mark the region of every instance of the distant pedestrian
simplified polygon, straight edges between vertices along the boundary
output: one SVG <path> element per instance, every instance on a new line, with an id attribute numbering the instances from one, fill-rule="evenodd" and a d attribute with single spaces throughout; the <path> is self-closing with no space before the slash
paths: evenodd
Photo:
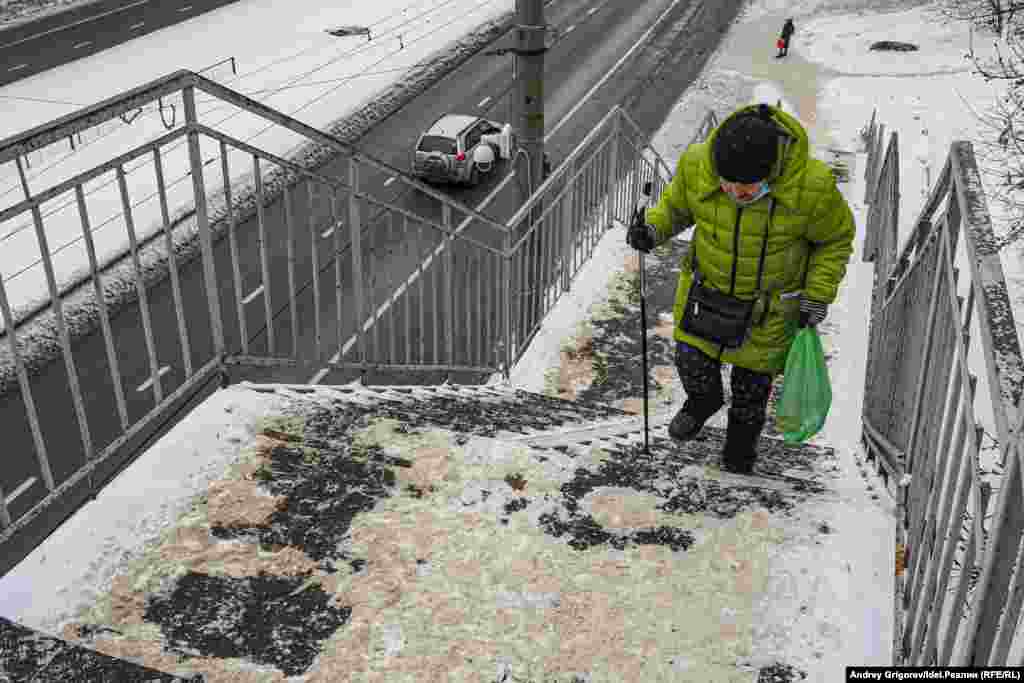
<path id="1" fill-rule="evenodd" d="M 788 55 L 789 44 L 791 37 L 795 31 L 795 26 L 792 19 L 788 18 L 784 24 L 777 45 L 779 51 L 775 58 L 781 58 Z"/>

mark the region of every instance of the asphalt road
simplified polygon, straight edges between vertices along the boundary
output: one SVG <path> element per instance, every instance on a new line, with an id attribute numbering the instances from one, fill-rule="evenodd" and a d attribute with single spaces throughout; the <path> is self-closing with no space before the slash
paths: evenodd
<path id="1" fill-rule="evenodd" d="M 1 86 L 96 53 L 168 26 L 176 24 L 237 0 L 134 0 L 128 3 L 123 0 L 99 0 L 96 2 L 80 5 L 0 30 L 0 78 Z"/>
<path id="2" fill-rule="evenodd" d="M 672 32 L 672 21 L 594 95 L 552 139 L 548 148 L 555 166 L 615 104 L 625 102 L 646 132 L 655 131 L 687 85 L 695 78 L 737 10 L 740 0 L 693 0 L 678 7 L 673 19 L 697 10 L 685 32 Z M 671 3 L 667 0 L 637 3 L 614 0 L 561 0 L 548 8 L 547 21 L 562 34 L 546 56 L 546 119 L 550 127 L 569 111 Z M 296 286 L 300 290 L 298 340 L 303 357 L 312 357 L 317 329 L 322 343 L 320 359 L 328 357 L 356 328 L 348 222 L 343 219 L 337 232 L 320 236 L 334 225 L 328 197 L 318 192 L 311 207 L 305 201 L 307 188 L 301 184 L 293 193 Z M 482 364 L 494 350 L 482 341 L 495 317 L 479 314 L 495 296 L 494 262 L 457 262 L 452 301 L 402 301 L 376 326 L 368 341 L 387 357 L 400 358 L 407 348 L 413 361 L 431 360 L 434 343 L 444 343 L 451 328 L 457 348 L 476 348 L 476 357 L 464 360 Z M 480 54 L 370 131 L 358 145 L 399 168 L 408 168 L 410 150 L 420 132 L 442 113 L 486 113 L 497 121 L 507 118 L 507 93 L 512 77 L 511 57 Z M 380 297 L 410 273 L 439 236 L 428 229 L 403 232 L 401 221 L 371 211 L 361 236 L 365 282 Z M 31 380 L 55 479 L 61 482 L 85 461 L 63 363 L 58 359 Z M 74 352 L 94 447 L 99 451 L 121 433 L 102 335 L 98 332 L 75 343 Z M 138 306 L 129 306 L 111 320 L 130 423 L 151 411 L 155 399 L 146 384 L 150 371 Z M 5 462 L 0 481 L 8 495 L 36 472 L 33 447 L 19 394 L 0 397 L 0 420 L 5 426 Z M 165 396 L 183 384 L 185 377 L 169 281 L 148 290 L 159 364 L 167 369 L 161 380 Z M 180 266 L 193 364 L 198 367 L 213 355 L 199 260 Z M 288 311 L 288 255 L 283 206 L 280 201 L 266 208 L 272 309 Z M 440 219 L 439 202 L 416 191 L 403 190 L 378 173 L 365 173 L 361 185 L 375 195 L 420 216 Z M 227 238 L 214 245 L 220 302 L 229 349 L 241 348 Z M 90 495 L 84 485 L 32 524 L 34 528 L 4 550 L 9 558 L 23 555 Z M 256 219 L 237 228 L 244 293 L 250 292 L 261 282 Z M 257 297 L 244 307 L 251 353 L 260 354 L 267 349 L 263 297 Z M 478 188 L 450 191 L 461 201 L 474 207 L 496 185 L 503 167 Z M 9 506 L 15 520 L 46 492 L 38 479 Z M 292 352 L 290 316 L 285 313 L 274 324 L 277 354 Z M 312 312 L 311 267 L 314 251 L 319 265 L 322 319 L 318 329 Z M 516 193 L 504 193 L 486 211 L 502 223 L 516 210 Z M 369 375 L 367 381 L 437 382 L 441 374 L 413 376 Z M 127 463 L 123 459 L 98 469 L 93 484 L 97 487 Z M 182 412 L 201 401 L 217 385 L 210 381 L 204 391 L 178 402 Z M 466 234 L 497 244 L 487 228 L 473 226 Z M 341 162 L 320 168 L 321 173 L 346 177 L 347 169 Z M 342 254 L 341 288 L 335 280 L 334 253 Z M 298 383 L 309 380 L 308 367 L 287 378 Z M 353 374 L 333 373 L 323 381 L 348 381 Z M 421 334 L 404 335 L 406 317 Z M 339 295 L 343 313 L 340 326 L 335 315 Z M 459 249 L 456 258 L 471 257 L 471 250 Z M 446 316 L 454 303 L 451 327 Z M 508 35 L 498 44 L 510 45 Z"/>

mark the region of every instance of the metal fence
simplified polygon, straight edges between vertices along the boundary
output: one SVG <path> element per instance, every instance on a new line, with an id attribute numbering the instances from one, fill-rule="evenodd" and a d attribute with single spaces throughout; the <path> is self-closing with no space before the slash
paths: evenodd
<path id="1" fill-rule="evenodd" d="M 616 223 L 627 224 L 640 197 L 640 189 L 648 181 L 652 185 L 652 197 L 657 197 L 671 179 L 673 170 L 650 146 L 643 131 L 622 108 L 616 106 L 590 132 L 507 223 L 506 248 L 510 263 L 512 296 L 507 300 L 504 314 L 510 334 L 506 342 L 506 365 L 511 368 L 522 355 L 563 292 L 568 291 L 572 280 L 590 257 L 606 230 Z M 710 111 L 702 122 L 693 140 L 706 138 L 718 120 Z"/>
<path id="2" fill-rule="evenodd" d="M 477 337 L 454 349 L 454 331 L 467 329 L 466 320 L 480 320 L 482 299 L 497 307 L 505 293 L 497 274 L 503 266 L 502 224 L 341 141 L 196 74 L 184 70 L 0 143 L 0 166 L 23 195 L 0 205 L 0 234 L 6 242 L 5 267 L 14 268 L 28 237 L 35 240 L 25 266 L 0 276 L 0 418 L 5 428 L 4 466 L 0 475 L 0 571 L 6 571 L 70 512 L 95 493 L 170 417 L 227 372 L 326 375 L 331 369 L 363 367 L 375 361 L 426 369 L 497 371 L 495 347 Z M 152 139 L 121 141 L 127 149 L 112 159 L 110 147 L 100 149 L 58 178 L 59 167 L 30 177 L 24 157 L 156 103 L 180 113 L 173 125 L 159 119 L 131 126 Z M 307 152 L 287 159 L 205 122 L 228 109 L 279 132 L 282 145 L 297 143 Z M 385 200 L 368 187 L 366 177 L 393 178 L 431 208 L 419 214 Z M 381 310 L 389 301 L 393 327 L 407 330 L 404 338 L 375 339 Z M 453 219 L 472 218 L 474 228 L 458 235 L 459 250 L 439 248 L 454 238 Z M 494 286 L 476 289 L 465 286 L 466 273 Z M 47 292 L 41 303 L 23 295 L 32 287 Z"/>
<path id="3" fill-rule="evenodd" d="M 897 565 L 895 660 L 896 665 L 1024 665 L 1024 642 L 1015 637 L 1024 593 L 1021 589 L 1022 489 L 1019 403 L 1024 370 L 1014 320 L 977 165 L 970 142 L 952 143 L 945 165 L 918 218 L 910 225 L 900 253 L 898 150 L 895 132 L 886 141 L 884 128 L 874 117 L 863 133 L 868 151 L 866 200 L 870 203 L 864 259 L 876 263 L 861 438 L 898 499 L 897 557 L 902 549 L 904 569 Z"/>
<path id="4" fill-rule="evenodd" d="M 91 497 L 179 414 L 222 383 L 236 379 L 319 383 L 370 369 L 507 375 L 550 310 L 611 225 L 627 221 L 641 183 L 649 179 L 658 193 L 672 174 L 625 111 L 615 107 L 547 179 L 527 205 L 504 224 L 483 213 L 489 200 L 474 209 L 345 143 L 195 73 L 181 71 L 0 143 L 0 171 L 22 195 L 0 206 L 0 240 L 31 240 L 36 258 L 0 271 L 0 419 L 5 425 L 5 466 L 0 475 L 0 570 L 5 573 L 75 509 Z M 173 107 L 178 116 L 143 118 L 126 128 L 150 139 L 124 138 L 106 148 L 75 156 L 69 169 L 28 170 L 25 158 L 139 111 L 163 111 Z M 294 144 L 292 153 L 273 152 L 228 127 L 225 111 L 246 117 Z M 704 120 L 698 137 L 713 128 L 714 116 Z M 495 191 L 515 181 L 511 169 Z M 42 300 L 24 295 L 42 289 Z"/>

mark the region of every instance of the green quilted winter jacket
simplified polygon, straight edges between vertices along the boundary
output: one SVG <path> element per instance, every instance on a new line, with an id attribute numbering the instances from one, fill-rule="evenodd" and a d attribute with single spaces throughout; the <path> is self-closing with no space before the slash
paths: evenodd
<path id="1" fill-rule="evenodd" d="M 853 250 L 856 227 L 850 207 L 838 189 L 830 167 L 810 157 L 807 133 L 796 119 L 778 108 L 770 108 L 774 120 L 788 135 L 780 135 L 780 158 L 769 179 L 771 193 L 747 207 L 738 207 L 721 188 L 711 152 L 719 127 L 705 142 L 692 145 L 681 155 L 673 178 L 656 205 L 646 211 L 646 221 L 657 229 L 659 244 L 695 224 L 689 249 L 680 261 L 681 271 L 674 305 L 675 339 L 689 344 L 720 360 L 761 373 L 776 374 L 784 370 L 786 354 L 797 330 L 800 295 L 829 305 L 834 302 Z M 734 296 L 748 300 L 756 299 L 753 331 L 744 345 L 731 350 L 682 332 L 680 322 L 692 278 L 694 249 L 697 264 L 706 285 L 729 294 L 733 263 L 737 259 Z M 768 223 L 772 197 L 777 201 L 768 236 L 760 297 L 756 295 L 758 262 Z M 731 117 L 754 106 L 737 110 Z"/>

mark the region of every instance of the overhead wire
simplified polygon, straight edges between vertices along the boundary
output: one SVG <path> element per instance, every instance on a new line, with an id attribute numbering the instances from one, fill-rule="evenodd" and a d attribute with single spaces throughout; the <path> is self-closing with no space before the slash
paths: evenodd
<path id="1" fill-rule="evenodd" d="M 367 41 L 362 47 L 348 52 L 344 52 L 309 70 L 290 77 L 284 81 L 284 85 L 263 89 L 270 91 L 269 97 L 279 91 L 283 91 L 298 81 L 336 63 L 341 60 L 358 54 L 367 51 L 376 45 L 371 45 L 372 41 Z M 408 19 L 402 23 L 390 29 L 381 36 L 393 34 L 398 29 L 411 24 L 422 17 L 433 13 L 459 0 L 447 0 L 439 5 L 432 6 L 432 8 Z M 229 105 L 216 98 L 212 97 L 206 100 L 200 100 L 196 103 L 218 102 L 216 106 L 205 110 L 201 113 L 206 114 Z M 218 125 L 228 119 L 226 118 L 213 124 Z M 245 95 L 251 94 L 244 91 L 238 91 Z"/>

